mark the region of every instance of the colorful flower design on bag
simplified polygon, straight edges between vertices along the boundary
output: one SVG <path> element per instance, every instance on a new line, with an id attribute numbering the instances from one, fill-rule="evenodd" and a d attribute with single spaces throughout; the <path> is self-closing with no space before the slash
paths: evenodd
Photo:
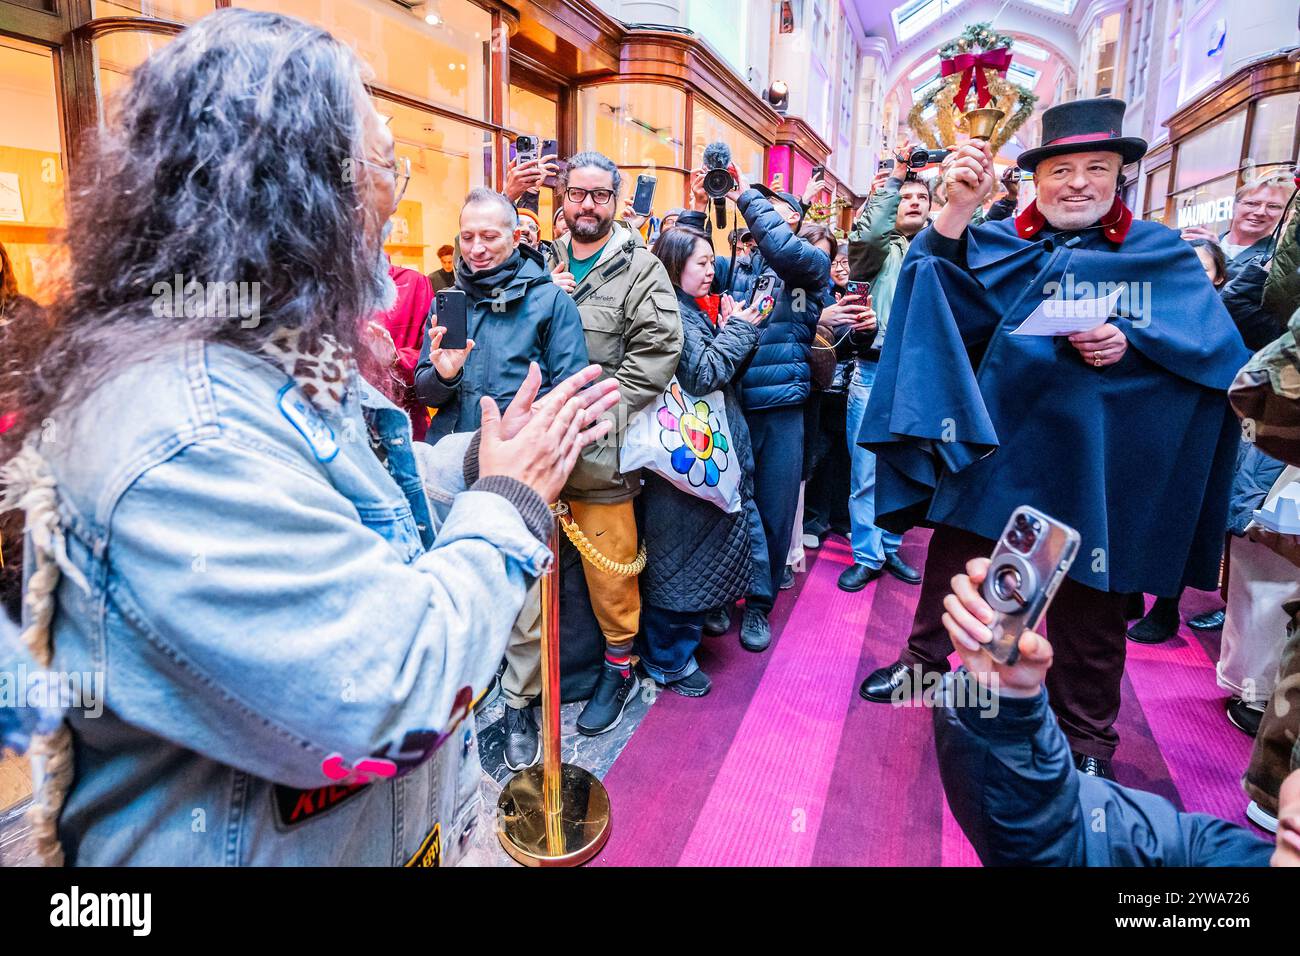
<path id="1" fill-rule="evenodd" d="M 671 453 L 671 465 L 676 472 L 686 476 L 692 486 L 717 486 L 721 475 L 729 466 L 729 439 L 719 428 L 719 418 L 706 401 L 697 399 L 692 405 L 682 393 L 679 384 L 674 381 L 664 396 L 664 403 L 657 412 L 657 419 L 662 429 L 660 439 L 664 448 Z"/>

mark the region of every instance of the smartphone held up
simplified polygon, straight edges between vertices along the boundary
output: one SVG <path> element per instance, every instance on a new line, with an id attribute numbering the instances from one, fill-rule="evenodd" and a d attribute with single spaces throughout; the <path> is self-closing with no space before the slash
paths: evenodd
<path id="1" fill-rule="evenodd" d="M 988 625 L 993 639 L 983 647 L 999 664 L 1012 665 L 1018 659 L 1020 638 L 1023 633 L 1037 628 L 1061 582 L 1068 571 L 1079 549 L 1080 535 L 1076 530 L 1029 506 L 1020 506 L 1014 511 L 996 545 L 981 590 L 982 597 L 994 611 L 994 620 Z"/>

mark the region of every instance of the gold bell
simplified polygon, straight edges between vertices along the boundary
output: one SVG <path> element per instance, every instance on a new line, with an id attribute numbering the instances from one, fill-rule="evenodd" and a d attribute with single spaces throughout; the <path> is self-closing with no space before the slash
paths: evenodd
<path id="1" fill-rule="evenodd" d="M 968 111 L 963 115 L 967 123 L 969 135 L 971 139 L 991 140 L 998 125 L 1006 115 L 1003 110 L 992 107 L 986 107 Z"/>

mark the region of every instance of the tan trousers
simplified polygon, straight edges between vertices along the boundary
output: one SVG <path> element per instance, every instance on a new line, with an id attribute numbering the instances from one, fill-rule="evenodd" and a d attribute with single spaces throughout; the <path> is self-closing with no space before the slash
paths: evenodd
<path id="1" fill-rule="evenodd" d="M 541 668 L 540 653 L 541 631 L 541 597 L 542 579 L 537 579 L 528 589 L 523 607 L 513 626 L 505 655 L 506 667 L 501 679 L 502 696 L 507 706 L 517 709 L 529 708 L 541 694 Z"/>
<path id="2" fill-rule="evenodd" d="M 641 606 L 637 577 L 612 575 L 593 566 L 584 559 L 582 565 L 594 613 L 606 639 L 608 649 L 618 654 L 629 654 L 638 631 Z M 620 564 L 635 561 L 638 550 L 638 542 L 633 500 L 606 503 L 568 501 L 572 517 L 597 551 Z"/>

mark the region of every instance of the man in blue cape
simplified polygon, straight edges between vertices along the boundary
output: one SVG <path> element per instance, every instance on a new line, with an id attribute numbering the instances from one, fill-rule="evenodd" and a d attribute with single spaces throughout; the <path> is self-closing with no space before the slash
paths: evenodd
<path id="1" fill-rule="evenodd" d="M 1225 392 L 1249 354 L 1190 245 L 1160 223 L 1136 221 L 1117 195 L 1122 167 L 1144 156 L 1146 142 L 1122 135 L 1124 101 L 1107 98 L 1069 102 L 1043 113 L 1043 146 L 1022 153 L 1017 163 L 1035 174 L 1037 199 L 1017 218 L 973 227 L 968 223 L 995 182 L 991 150 L 978 139 L 958 148 L 945 172 L 949 202 L 913 242 L 897 284 L 890 329 L 858 441 L 878 456 L 877 524 L 898 533 L 920 523 L 934 527 L 919 604 L 906 649 L 896 663 L 873 672 L 862 685 L 861 696 L 880 703 L 898 700 L 916 690 L 914 673 L 947 670 L 951 643 L 941 621 L 949 581 L 972 557 L 988 555 L 1015 507 L 1028 504 L 1077 529 L 1083 541 L 1046 617 L 1056 659 L 1048 680 L 1049 696 L 1081 771 L 1110 778 L 1125 653 L 1126 597 L 1132 593 L 1175 595 L 1180 587 L 1215 588 L 1239 429 Z M 1121 290 L 1107 322 L 1068 336 L 1011 334 L 1044 300 L 1097 298 Z"/>

